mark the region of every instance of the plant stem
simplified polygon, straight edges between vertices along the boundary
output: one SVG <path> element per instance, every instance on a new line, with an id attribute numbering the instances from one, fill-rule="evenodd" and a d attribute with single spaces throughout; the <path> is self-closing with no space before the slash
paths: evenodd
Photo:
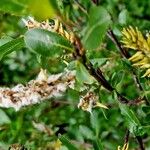
<path id="1" fill-rule="evenodd" d="M 129 54 L 130 53 L 126 53 L 128 52 L 123 48 L 122 47 L 120 43 L 116 37 L 111 29 L 109 29 L 107 33 L 108 36 L 114 43 L 119 50 L 122 56 L 123 57 L 127 59 L 130 57 Z M 136 84 L 140 91 L 143 91 L 144 90 L 141 84 L 140 83 L 140 82 L 134 69 L 135 68 L 131 68 L 132 74 L 133 74 L 133 78 Z M 144 98 L 146 105 L 150 105 L 150 103 L 145 95 Z"/>
<path id="2" fill-rule="evenodd" d="M 142 138 L 140 136 L 136 136 L 136 138 L 139 144 L 140 148 L 140 150 L 145 150 Z"/>
<path id="3" fill-rule="evenodd" d="M 81 59 L 83 64 L 92 76 L 102 85 L 103 85 L 104 88 L 111 92 L 115 91 L 117 95 L 118 99 L 117 100 L 121 103 L 127 104 L 129 105 L 133 104 L 137 104 L 136 101 L 138 100 L 136 100 L 132 102 L 123 96 L 119 93 L 117 91 L 114 87 L 112 87 L 103 75 L 102 70 L 101 72 L 100 68 L 96 69 L 94 69 L 93 65 L 89 62 L 88 61 L 85 53 L 85 49 L 84 49 L 80 40 L 77 36 L 76 38 L 76 42 L 74 44 L 75 50 L 74 55 L 75 59 Z M 113 35 L 113 40 L 121 52 L 124 57 L 127 57 L 128 55 L 122 48 L 120 43 L 119 43 L 117 39 L 114 35 L 115 34 L 112 34 L 113 32 L 111 32 L 111 36 L 112 35 Z M 143 142 L 141 137 L 139 136 L 136 137 L 138 142 L 141 149 L 141 150 L 145 150 Z M 126 141 L 128 141 L 129 135 L 129 131 L 127 131 L 126 137 Z M 139 80 L 138 83 L 140 83 Z M 136 79 L 138 79 L 137 77 Z"/>
<path id="4" fill-rule="evenodd" d="M 128 143 L 129 139 L 130 131 L 127 129 L 125 137 L 124 143 Z"/>

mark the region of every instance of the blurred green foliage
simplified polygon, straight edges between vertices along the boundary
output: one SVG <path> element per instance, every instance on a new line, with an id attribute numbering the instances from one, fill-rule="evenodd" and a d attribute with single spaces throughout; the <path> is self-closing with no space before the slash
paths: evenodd
<path id="1" fill-rule="evenodd" d="M 0 65 L 0 86 L 12 86 L 19 83 L 25 83 L 31 79 L 35 78 L 41 67 L 46 68 L 51 73 L 55 73 L 62 72 L 67 67 L 72 69 L 76 69 L 77 73 L 75 90 L 69 89 L 67 91 L 61 99 L 52 99 L 36 105 L 24 108 L 17 112 L 12 109 L 0 109 L 0 149 L 7 150 L 10 145 L 15 143 L 19 143 L 24 145 L 28 148 L 35 150 L 51 150 L 58 137 L 63 144 L 60 150 L 73 150 L 77 149 L 84 150 L 115 150 L 119 145 L 123 146 L 126 130 L 129 129 L 131 133 L 129 141 L 129 149 L 137 149 L 139 146 L 135 138 L 136 134 L 142 136 L 146 149 L 150 149 L 150 123 L 149 119 L 150 115 L 150 107 L 144 104 L 137 106 L 131 108 L 118 103 L 115 92 L 110 93 L 101 86 L 99 87 L 95 82 L 81 62 L 70 59 L 66 57 L 58 57 L 65 54 L 60 47 L 47 47 L 47 41 L 40 38 L 46 34 L 53 39 L 54 43 L 58 42 L 70 50 L 72 46 L 63 38 L 57 35 L 55 40 L 55 35 L 50 32 L 44 31 L 39 34 L 38 29 L 29 31 L 26 34 L 26 30 L 20 19 L 29 16 L 34 16 L 37 20 L 51 19 L 57 16 L 58 17 L 72 27 L 73 32 L 77 34 L 82 41 L 86 49 L 86 54 L 89 60 L 96 68 L 100 67 L 105 77 L 112 86 L 116 88 L 118 92 L 132 100 L 144 96 L 150 99 L 150 92 L 149 79 L 145 78 L 141 78 L 142 73 L 137 67 L 135 71 L 144 90 L 140 92 L 135 83 L 131 71 L 131 65 L 129 61 L 121 57 L 120 53 L 111 40 L 106 36 L 108 28 L 112 28 L 116 36 L 120 39 L 122 27 L 130 25 L 137 26 L 145 33 L 150 27 L 150 1 L 132 0 L 99 0 L 99 6 L 97 6 L 90 0 L 59 0 L 55 1 L 51 0 L 45 0 L 41 1 L 35 0 L 0 0 L 0 56 L 1 60 Z M 88 84 L 89 88 L 94 88 L 100 97 L 100 101 L 110 106 L 110 109 L 105 111 L 101 109 L 94 109 L 92 115 L 77 108 L 80 95 L 80 90 L 84 84 Z M 47 130 L 43 132 L 36 129 L 32 122 L 44 124 Z M 26 41 L 26 47 L 22 39 L 25 35 Z M 47 52 L 53 49 L 52 53 Z M 42 46 L 40 42 L 44 42 Z M 56 54 L 57 57 L 52 57 Z M 67 62 L 68 66 L 64 63 Z M 33 51 L 38 53 L 33 53 Z"/>

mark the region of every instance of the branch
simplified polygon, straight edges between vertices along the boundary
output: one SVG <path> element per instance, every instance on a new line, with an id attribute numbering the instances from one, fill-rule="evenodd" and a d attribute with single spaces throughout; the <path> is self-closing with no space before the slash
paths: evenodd
<path id="1" fill-rule="evenodd" d="M 84 49 L 82 44 L 79 38 L 75 35 L 74 34 L 75 42 L 73 44 L 75 48 L 75 51 L 73 55 L 75 59 L 81 59 L 83 64 L 92 76 L 102 85 L 103 85 L 104 88 L 111 92 L 115 91 L 117 95 L 118 99 L 119 102 L 124 104 L 131 105 L 137 105 L 139 101 L 140 102 L 142 102 L 138 100 L 132 101 L 129 100 L 119 93 L 118 92 L 115 88 L 111 86 L 109 82 L 107 81 L 102 72 L 100 68 L 96 69 L 94 69 L 93 65 L 88 61 L 85 53 L 85 49 Z"/>
<path id="2" fill-rule="evenodd" d="M 125 144 L 129 142 L 129 139 L 130 131 L 127 129 L 124 142 Z"/>
<path id="3" fill-rule="evenodd" d="M 112 40 L 118 49 L 118 51 L 119 49 L 122 56 L 123 57 L 127 59 L 130 57 L 129 54 L 130 53 L 126 53 L 128 52 L 123 48 L 122 47 L 120 43 L 116 37 L 111 29 L 109 29 L 107 33 L 108 37 Z M 139 80 L 134 69 L 134 68 L 131 69 L 133 76 L 133 78 L 136 84 L 140 91 L 143 91 L 143 89 L 142 85 L 141 85 Z M 144 99 L 146 103 L 146 105 L 150 105 L 149 101 L 148 101 L 146 96 L 144 96 Z"/>
<path id="4" fill-rule="evenodd" d="M 15 109 L 16 111 L 20 109 L 21 107 L 34 104 L 39 103 L 44 100 L 49 99 L 53 97 L 58 97 L 62 95 L 67 89 L 68 87 L 72 88 L 74 87 L 75 79 L 75 72 L 73 71 L 66 71 L 66 72 L 54 75 L 47 76 L 46 71 L 42 69 L 37 78 L 37 79 L 29 81 L 26 85 L 19 84 L 14 87 L 10 88 L 6 87 L 0 88 L 0 107 L 4 107 L 9 108 L 11 107 Z"/>
<path id="5" fill-rule="evenodd" d="M 140 150 L 145 150 L 142 138 L 140 136 L 136 136 L 136 138 L 139 144 L 140 148 Z"/>
<path id="6" fill-rule="evenodd" d="M 117 39 L 112 30 L 110 28 L 107 33 L 108 37 L 112 40 L 118 49 L 120 50 L 122 57 L 124 57 L 128 59 L 129 57 L 129 55 L 125 49 L 123 48 L 122 47 L 120 43 Z"/>

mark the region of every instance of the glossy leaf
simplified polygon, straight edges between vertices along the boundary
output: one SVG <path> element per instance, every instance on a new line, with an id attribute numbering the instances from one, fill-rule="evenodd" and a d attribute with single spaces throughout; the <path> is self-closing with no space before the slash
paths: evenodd
<path id="1" fill-rule="evenodd" d="M 35 52 L 42 55 L 42 56 L 49 57 L 57 57 L 62 55 L 66 53 L 67 52 L 72 52 L 73 50 L 71 43 L 63 37 L 56 33 L 41 29 L 34 29 L 27 31 L 27 33 L 25 35 L 25 39 L 26 47 Z"/>

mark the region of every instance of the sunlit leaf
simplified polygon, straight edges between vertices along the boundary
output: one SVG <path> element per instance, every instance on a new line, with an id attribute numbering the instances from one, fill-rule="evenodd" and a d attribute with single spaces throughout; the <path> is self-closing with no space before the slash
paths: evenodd
<path id="1" fill-rule="evenodd" d="M 81 83 L 92 84 L 94 82 L 94 78 L 89 74 L 87 70 L 82 63 L 78 62 L 76 64 L 76 75 L 77 81 L 79 81 Z"/>
<path id="2" fill-rule="evenodd" d="M 28 5 L 28 8 L 32 15 L 39 19 L 43 20 L 57 16 L 56 15 L 55 8 L 53 6 L 50 0 L 41 0 L 43 1 L 35 0 L 31 0 Z"/>
<path id="3" fill-rule="evenodd" d="M 128 15 L 127 17 L 128 13 L 129 12 L 125 9 L 123 9 L 120 13 L 118 17 L 118 19 L 119 23 L 123 25 L 124 24 L 126 24 L 127 20 Z"/>
<path id="4" fill-rule="evenodd" d="M 98 45 L 99 47 L 101 43 L 103 38 L 105 35 L 109 25 L 110 25 L 111 21 L 110 16 L 106 9 L 100 6 L 96 7 L 98 6 L 94 6 L 92 7 L 91 8 L 89 14 L 89 23 L 87 28 L 85 32 L 86 34 L 84 35 L 83 42 L 86 49 L 94 49 L 98 48 Z"/>
<path id="5" fill-rule="evenodd" d="M 64 38 L 63 37 L 56 33 L 41 29 L 34 29 L 27 31 L 27 33 L 25 35 L 25 39 L 26 47 L 32 50 L 32 51 L 42 55 L 46 57 L 57 57 L 62 55 L 66 53 L 67 52 L 72 52 L 73 50 L 72 46 L 69 41 Z"/>

